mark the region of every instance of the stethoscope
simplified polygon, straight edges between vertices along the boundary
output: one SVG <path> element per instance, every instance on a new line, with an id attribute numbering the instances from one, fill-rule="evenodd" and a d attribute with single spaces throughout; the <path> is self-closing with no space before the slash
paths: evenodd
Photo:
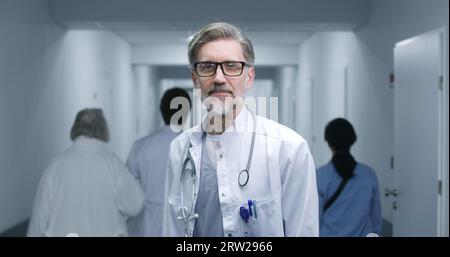
<path id="1" fill-rule="evenodd" d="M 188 149 L 192 146 L 189 142 L 189 147 L 187 150 L 187 156 L 182 165 L 182 170 L 180 178 L 181 186 L 181 216 L 178 217 L 179 220 L 183 220 L 185 224 L 190 221 L 199 217 L 199 215 L 194 212 L 194 204 L 192 203 L 190 208 L 186 208 L 184 201 L 184 185 L 186 181 L 185 177 L 189 175 L 192 179 L 192 199 L 194 199 L 195 195 L 196 174 L 196 170 L 194 162 L 192 157 Z M 187 227 L 185 232 L 187 233 Z"/>
<path id="2" fill-rule="evenodd" d="M 256 131 L 255 133 L 256 122 L 256 118 L 253 112 L 249 110 L 249 111 L 252 115 L 253 123 L 252 137 L 251 146 L 250 150 L 246 167 L 246 169 L 240 171 L 239 175 L 238 176 L 238 183 L 241 188 L 245 187 L 247 184 L 249 180 L 249 171 L 252 159 L 254 146 L 255 141 L 255 137 Z"/>
<path id="3" fill-rule="evenodd" d="M 196 169 L 194 161 L 189 151 L 192 146 L 191 142 L 189 141 L 187 149 L 187 156 L 183 162 L 182 167 L 180 178 L 181 186 L 181 215 L 177 218 L 185 223 L 185 235 L 188 236 L 187 231 L 188 231 L 187 226 L 188 222 L 199 217 L 199 214 L 195 213 L 194 207 L 194 203 L 192 203 L 190 208 L 186 207 L 184 201 L 184 186 L 186 181 L 186 177 L 189 176 L 192 178 L 192 202 L 195 198 L 196 187 L 195 189 L 196 179 Z M 249 172 L 252 159 L 256 132 L 255 133 L 256 122 L 256 118 L 254 113 L 249 110 L 252 115 L 253 123 L 252 140 L 246 168 L 240 171 L 238 177 L 238 184 L 240 188 L 244 188 L 248 184 L 249 180 Z"/>

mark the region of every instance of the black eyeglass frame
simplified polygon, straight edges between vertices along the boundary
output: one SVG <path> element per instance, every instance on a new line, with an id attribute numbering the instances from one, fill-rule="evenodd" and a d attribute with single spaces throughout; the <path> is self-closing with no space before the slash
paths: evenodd
<path id="1" fill-rule="evenodd" d="M 251 67 L 249 64 L 243 61 L 232 61 L 216 62 L 208 61 L 204 61 L 202 62 L 196 62 L 192 65 L 193 69 L 197 75 L 197 76 L 202 77 L 211 77 L 215 75 L 219 66 L 220 66 L 222 71 L 225 76 L 232 77 L 236 77 L 241 76 L 245 67 Z M 236 75 L 230 75 L 226 74 L 226 71 L 224 71 L 223 64 L 227 64 L 225 63 L 240 63 L 242 66 L 240 73 Z M 199 73 L 197 69 L 198 64 L 202 64 L 203 63 L 213 64 L 216 65 L 216 66 L 213 73 L 212 74 L 207 76 L 201 75 Z"/>

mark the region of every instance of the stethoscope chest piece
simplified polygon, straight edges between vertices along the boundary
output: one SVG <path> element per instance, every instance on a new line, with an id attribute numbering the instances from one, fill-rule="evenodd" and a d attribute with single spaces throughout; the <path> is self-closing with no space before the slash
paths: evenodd
<path id="1" fill-rule="evenodd" d="M 240 171 L 238 178 L 238 183 L 240 187 L 242 187 L 246 186 L 249 180 L 249 174 L 248 170 L 244 169 L 245 170 Z"/>

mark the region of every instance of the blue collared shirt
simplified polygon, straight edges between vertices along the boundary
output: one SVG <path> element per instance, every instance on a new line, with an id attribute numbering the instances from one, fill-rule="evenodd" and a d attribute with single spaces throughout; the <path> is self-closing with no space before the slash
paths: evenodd
<path id="1" fill-rule="evenodd" d="M 360 163 L 355 167 L 354 176 L 349 180 L 344 189 L 336 200 L 329 208 L 326 212 L 323 212 L 323 207 L 326 202 L 335 192 L 342 180 L 332 163 L 328 163 L 317 170 L 317 183 L 319 195 L 320 219 L 320 225 L 319 236 L 365 236 L 370 233 L 375 233 L 381 236 L 381 225 L 382 219 L 380 197 L 377 177 L 372 168 Z"/>

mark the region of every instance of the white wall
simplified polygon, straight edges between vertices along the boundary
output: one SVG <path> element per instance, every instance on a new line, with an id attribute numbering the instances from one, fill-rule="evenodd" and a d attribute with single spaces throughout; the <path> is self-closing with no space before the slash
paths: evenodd
<path id="1" fill-rule="evenodd" d="M 279 95 L 279 118 L 278 122 L 286 126 L 295 129 L 294 119 L 295 120 L 293 116 L 296 112 L 296 108 L 294 106 L 297 102 L 295 101 L 293 92 L 295 92 L 295 81 L 297 74 L 297 66 L 283 66 L 277 69 L 277 73 L 276 84 L 278 85 Z"/>
<path id="2" fill-rule="evenodd" d="M 135 98 L 136 112 L 134 116 L 136 120 L 136 137 L 139 138 L 146 136 L 159 128 L 160 120 L 162 120 L 161 114 L 159 108 L 159 85 L 156 72 L 156 68 L 154 67 L 143 65 L 138 65 L 133 67 L 133 71 L 135 80 Z"/>
<path id="3" fill-rule="evenodd" d="M 348 64 L 348 54 L 352 46 L 347 43 L 348 39 L 351 34 L 350 32 L 322 32 L 314 35 L 303 44 L 300 49 L 299 78 L 300 90 L 297 91 L 299 100 L 300 110 L 305 109 L 309 110 L 309 114 L 301 110 L 298 115 L 304 115 L 298 118 L 298 126 L 300 133 L 309 141 L 314 158 L 317 167 L 321 166 L 330 160 L 331 156 L 330 150 L 324 140 L 324 127 L 332 118 L 345 116 L 344 76 L 346 67 Z"/>
<path id="4" fill-rule="evenodd" d="M 374 0 L 372 4 L 371 17 L 367 25 L 353 32 L 323 32 L 314 35 L 300 46 L 299 82 L 300 86 L 298 93 L 299 99 L 303 99 L 298 120 L 307 121 L 298 126 L 300 133 L 305 134 L 307 138 L 313 140 L 313 135 L 318 135 L 312 148 L 315 153 L 314 157 L 317 165 L 321 165 L 331 157 L 323 140 L 323 130 L 327 121 L 336 116 L 344 116 L 347 110 L 347 117 L 354 125 L 359 138 L 352 151 L 356 159 L 373 167 L 377 172 L 380 182 L 382 191 L 393 186 L 392 172 L 389 164 L 393 149 L 393 93 L 389 86 L 388 79 L 390 73 L 393 69 L 393 47 L 396 42 L 439 27 L 447 26 L 446 53 L 446 84 L 445 88 L 446 106 L 446 152 L 444 156 L 448 155 L 448 0 Z M 444 179 L 447 200 L 445 229 L 448 236 L 448 156 L 445 161 L 446 179 Z M 383 217 L 392 222 L 392 212 L 391 201 L 383 198 Z M 344 81 L 343 91 L 337 85 Z M 312 93 L 313 101 L 307 99 Z M 313 78 L 313 85 L 311 90 L 311 78 Z M 312 115 L 307 113 L 312 108 Z M 313 123 L 312 128 L 307 122 Z M 347 69 L 347 77 L 344 76 Z"/>
<path id="5" fill-rule="evenodd" d="M 5 230 L 29 218 L 39 178 L 51 159 L 70 145 L 69 133 L 76 113 L 81 109 L 87 107 L 103 107 L 110 128 L 111 136 L 110 148 L 124 160 L 135 137 L 133 113 L 133 82 L 130 63 L 130 50 L 128 44 L 110 32 L 80 31 L 67 31 L 52 22 L 49 17 L 47 1 L 10 0 L 0 2 L 0 119 L 2 120 L 0 128 L 0 232 Z"/>

